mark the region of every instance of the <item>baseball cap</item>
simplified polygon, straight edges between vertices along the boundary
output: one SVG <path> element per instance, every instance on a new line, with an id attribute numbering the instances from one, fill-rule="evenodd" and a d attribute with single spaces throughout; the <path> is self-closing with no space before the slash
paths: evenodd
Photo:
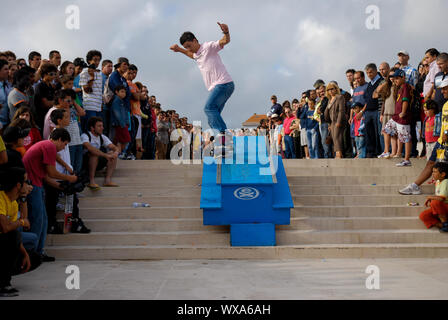
<path id="1" fill-rule="evenodd" d="M 117 64 L 114 65 L 114 67 L 116 70 L 119 66 L 120 68 L 121 63 L 125 63 L 124 62 L 128 64 L 129 66 L 129 61 L 128 59 L 124 57 L 120 57 L 119 59 L 118 57 Z"/>
<path id="2" fill-rule="evenodd" d="M 76 58 L 73 62 L 74 65 L 77 66 L 82 66 L 84 68 L 88 66 L 86 62 L 85 62 L 83 58 L 78 58 L 80 57 Z"/>
<path id="3" fill-rule="evenodd" d="M 402 50 L 400 51 L 399 51 L 397 55 L 399 56 L 401 54 L 408 56 L 409 56 L 409 54 L 406 50 Z"/>
<path id="4" fill-rule="evenodd" d="M 443 78 L 441 81 L 436 81 L 436 88 L 440 89 L 441 88 L 447 87 L 448 85 L 448 77 Z"/>
<path id="5" fill-rule="evenodd" d="M 361 103 L 359 102 L 356 102 L 352 103 L 351 107 L 352 109 L 356 107 L 364 108 L 363 107 L 365 106 Z"/>
<path id="6" fill-rule="evenodd" d="M 275 113 L 271 115 L 272 120 L 273 118 L 277 118 L 278 116 L 279 115 Z"/>
<path id="7" fill-rule="evenodd" d="M 405 76 L 405 72 L 401 69 L 397 69 L 392 76 L 393 77 L 403 77 Z"/>
<path id="8" fill-rule="evenodd" d="M 11 143 L 17 141 L 18 139 L 27 137 L 30 131 L 30 129 L 22 129 L 18 127 L 12 126 L 8 126 L 4 131 L 3 135 L 3 139 L 5 143 Z"/>

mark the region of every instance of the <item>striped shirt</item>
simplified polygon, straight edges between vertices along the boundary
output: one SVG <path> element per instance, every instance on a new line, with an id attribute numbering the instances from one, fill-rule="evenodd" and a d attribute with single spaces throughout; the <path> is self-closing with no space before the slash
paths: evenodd
<path id="1" fill-rule="evenodd" d="M 86 93 L 83 89 L 83 109 L 90 111 L 95 111 L 99 112 L 103 109 L 101 109 L 103 101 L 103 79 L 100 71 L 95 71 L 94 81 L 92 87 L 92 93 Z M 80 79 L 79 84 L 81 87 L 86 85 L 91 78 L 91 77 L 88 73 L 88 68 L 85 68 L 80 75 Z"/>
<path id="2" fill-rule="evenodd" d="M 415 88 L 418 82 L 417 70 L 413 67 L 410 65 L 408 65 L 402 68 L 406 75 L 406 82 Z"/>

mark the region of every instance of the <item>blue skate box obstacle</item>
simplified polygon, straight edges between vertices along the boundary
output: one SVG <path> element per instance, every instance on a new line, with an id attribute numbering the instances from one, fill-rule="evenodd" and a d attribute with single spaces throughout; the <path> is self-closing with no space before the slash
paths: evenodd
<path id="1" fill-rule="evenodd" d="M 221 160 L 210 157 L 204 157 L 201 199 L 200 207 L 203 211 L 203 225 L 230 225 L 230 241 L 232 246 L 276 246 L 275 225 L 290 225 L 290 209 L 294 207 L 287 179 L 281 157 L 276 154 L 270 157 L 267 149 L 266 136 L 243 136 L 241 137 L 233 137 L 234 147 L 233 155 Z"/>

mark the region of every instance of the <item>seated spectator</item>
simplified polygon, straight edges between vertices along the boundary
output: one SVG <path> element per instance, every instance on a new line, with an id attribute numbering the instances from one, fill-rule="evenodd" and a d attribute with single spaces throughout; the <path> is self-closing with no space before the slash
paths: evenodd
<path id="1" fill-rule="evenodd" d="M 106 187 L 119 187 L 116 183 L 112 182 L 112 176 L 116 167 L 119 153 L 119 149 L 110 141 L 108 137 L 102 134 L 104 129 L 102 119 L 99 117 L 93 117 L 89 119 L 88 124 L 89 131 L 81 136 L 82 143 L 85 149 L 85 154 L 83 162 L 84 163 L 84 167 L 88 169 L 90 182 L 88 186 L 93 190 L 97 190 L 101 187 L 95 182 L 95 172 L 107 167 L 105 180 L 103 186 Z"/>
<path id="2" fill-rule="evenodd" d="M 30 130 L 28 136 L 24 138 L 23 145 L 26 151 L 33 145 L 38 142 L 42 140 L 40 132 L 35 123 L 33 115 L 30 108 L 23 102 L 18 104 L 18 108 L 12 120 L 12 125 L 17 125 L 23 129 L 26 129 L 20 126 L 20 124 L 25 122 L 19 122 L 19 120 L 25 120 L 30 126 Z"/>
<path id="3" fill-rule="evenodd" d="M 22 238 L 19 229 L 23 227 L 30 228 L 30 223 L 27 217 L 27 196 L 30 190 L 30 183 L 27 179 L 27 174 L 23 168 L 10 168 L 6 171 L 0 173 L 1 180 L 0 189 L 0 246 L 2 249 L 2 257 L 0 260 L 0 297 L 9 297 L 18 296 L 18 290 L 11 286 L 11 280 L 12 276 L 34 270 L 40 263 L 40 259 L 34 259 L 30 257 L 22 242 Z M 21 218 L 18 218 L 18 212 L 20 208 Z M 20 204 L 17 203 L 18 199 Z"/>
<path id="4" fill-rule="evenodd" d="M 434 226 L 440 229 L 441 232 L 448 232 L 448 178 L 448 163 L 439 162 L 434 165 L 433 170 L 433 178 L 436 182 L 435 196 L 428 196 L 424 206 L 431 207 L 420 214 L 420 218 L 428 229 Z"/>
<path id="5" fill-rule="evenodd" d="M 44 251 L 48 224 L 43 188 L 43 179 L 48 176 L 50 178 L 62 180 L 74 183 L 78 178 L 74 175 L 67 175 L 59 173 L 56 169 L 56 160 L 57 152 L 63 150 L 70 141 L 70 134 L 64 129 L 55 129 L 51 134 L 49 140 L 40 141 L 34 145 L 28 150 L 23 159 L 25 167 L 33 186 L 33 189 L 29 196 L 29 216 L 31 224 L 31 232 L 35 233 L 38 237 L 39 241 L 36 252 L 41 255 L 43 262 L 54 261 L 55 259 L 46 255 Z"/>

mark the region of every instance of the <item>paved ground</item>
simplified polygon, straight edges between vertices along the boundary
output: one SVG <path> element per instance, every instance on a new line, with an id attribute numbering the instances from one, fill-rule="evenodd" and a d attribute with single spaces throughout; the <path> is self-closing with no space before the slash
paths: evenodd
<path id="1" fill-rule="evenodd" d="M 438 299 L 447 299 L 448 278 L 445 273 L 448 268 L 448 259 L 356 259 L 324 260 L 242 261 L 199 260 L 189 261 L 95 261 L 74 262 L 68 261 L 60 261 L 53 263 L 47 263 L 31 273 L 14 277 L 13 284 L 21 293 L 16 299 L 166 299 L 192 300 L 201 299 L 268 299 L 272 300 L 281 299 Z M 78 265 L 80 272 L 80 290 L 67 290 L 65 283 L 68 276 L 65 272 L 68 265 Z M 366 290 L 366 280 L 369 275 L 365 272 L 368 265 L 377 265 L 380 270 L 380 290 Z"/>

